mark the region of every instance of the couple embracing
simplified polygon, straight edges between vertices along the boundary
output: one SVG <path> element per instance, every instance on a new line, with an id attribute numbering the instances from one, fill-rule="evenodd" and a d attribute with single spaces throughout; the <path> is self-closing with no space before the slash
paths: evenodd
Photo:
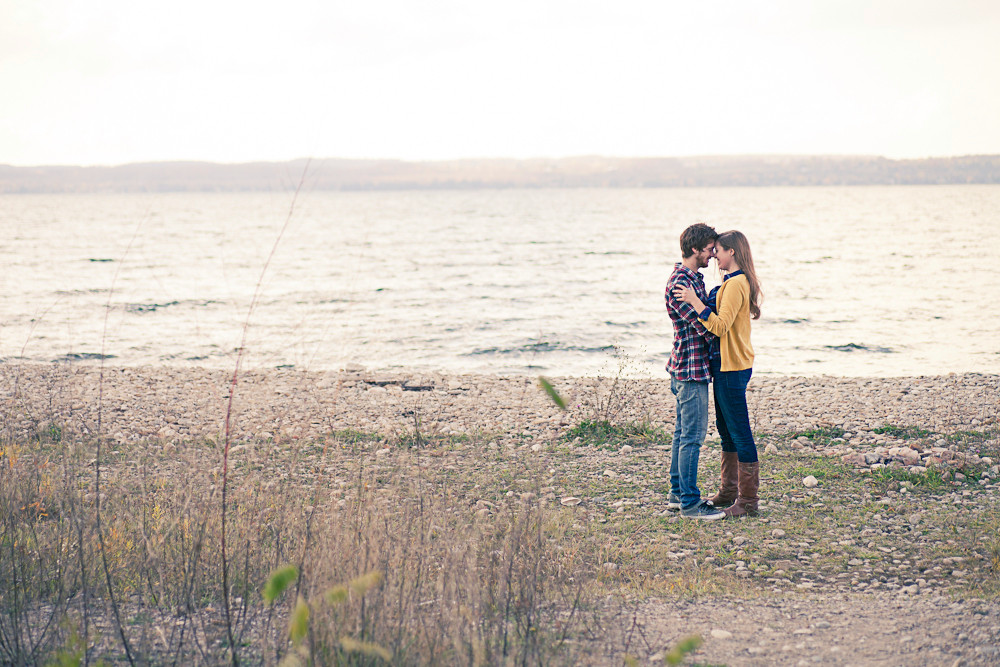
<path id="1" fill-rule="evenodd" d="M 752 374 L 754 355 L 750 340 L 750 319 L 759 319 L 761 294 L 747 238 L 736 230 L 719 234 L 710 226 L 700 223 L 688 227 L 680 237 L 682 262 L 676 264 L 666 286 L 666 306 L 674 328 L 673 348 L 667 367 L 671 377 L 671 389 L 676 398 L 676 424 L 672 446 L 668 508 L 681 510 L 681 517 L 708 520 L 758 514 L 759 465 L 756 446 L 750 426 L 746 398 L 746 388 Z M 708 420 L 708 395 L 710 383 L 713 389 L 717 428 L 722 444 L 721 484 L 715 496 L 702 501 L 697 481 L 700 447 L 706 436 Z M 707 267 L 713 257 L 724 275 L 722 285 L 708 294 L 699 269 Z"/>

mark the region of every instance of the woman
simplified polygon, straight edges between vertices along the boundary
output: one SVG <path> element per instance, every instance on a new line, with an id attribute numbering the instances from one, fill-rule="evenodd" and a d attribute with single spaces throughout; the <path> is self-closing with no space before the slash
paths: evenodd
<path id="1" fill-rule="evenodd" d="M 757 450 L 750 426 L 746 398 L 746 386 L 751 377 L 754 354 L 750 339 L 750 319 L 759 319 L 762 293 L 755 271 L 749 244 L 745 236 L 738 230 L 721 233 L 716 243 L 716 257 L 719 269 L 726 274 L 716 296 L 717 314 L 704 304 L 690 288 L 682 287 L 675 290 L 675 297 L 692 305 L 707 330 L 719 337 L 718 354 L 713 354 L 710 363 L 712 369 L 717 425 L 723 448 L 720 491 L 708 501 L 717 507 L 723 507 L 727 517 L 756 516 L 758 508 L 759 467 Z"/>

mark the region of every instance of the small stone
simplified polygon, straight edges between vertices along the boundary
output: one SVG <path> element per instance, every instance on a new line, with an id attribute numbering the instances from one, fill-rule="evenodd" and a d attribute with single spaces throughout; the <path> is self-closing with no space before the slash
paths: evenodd
<path id="1" fill-rule="evenodd" d="M 613 479 L 618 477 L 618 473 L 612 470 L 608 469 L 607 469 L 603 471 L 602 475 Z"/>
<path id="2" fill-rule="evenodd" d="M 764 453 L 769 456 L 773 455 L 777 455 L 779 451 L 777 447 L 773 444 L 768 444 L 765 448 Z"/>
<path id="3" fill-rule="evenodd" d="M 807 488 L 814 488 L 818 486 L 818 480 L 814 476 L 810 475 L 802 480 L 803 485 Z"/>
<path id="4" fill-rule="evenodd" d="M 560 503 L 564 506 L 574 506 L 579 505 L 582 501 L 579 497 L 567 496 L 561 499 Z"/>
<path id="5" fill-rule="evenodd" d="M 623 445 L 619 451 L 619 454 L 623 454 L 621 455 L 627 454 L 633 451 L 633 447 L 629 445 Z"/>
<path id="6" fill-rule="evenodd" d="M 542 445 L 538 443 L 534 443 L 530 448 L 532 452 L 537 452 L 541 451 L 542 447 Z"/>
<path id="7" fill-rule="evenodd" d="M 710 633 L 713 638 L 718 639 L 729 639 L 732 637 L 732 633 L 728 631 L 717 628 L 713 628 Z"/>
<path id="8" fill-rule="evenodd" d="M 774 537 L 779 538 L 784 537 L 786 536 L 786 532 L 784 530 L 780 529 L 775 529 L 771 531 L 771 536 Z"/>

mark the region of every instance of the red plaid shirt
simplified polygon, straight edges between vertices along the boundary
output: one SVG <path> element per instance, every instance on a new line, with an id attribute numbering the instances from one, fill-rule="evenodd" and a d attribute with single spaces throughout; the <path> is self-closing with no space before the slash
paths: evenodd
<path id="1" fill-rule="evenodd" d="M 695 309 L 691 305 L 673 298 L 673 289 L 678 286 L 691 287 L 702 301 L 707 304 L 708 300 L 703 276 L 698 272 L 692 270 L 678 262 L 666 285 L 665 296 L 666 307 L 674 328 L 673 349 L 666 369 L 677 381 L 700 381 L 707 382 L 711 380 L 709 361 L 709 341 L 713 336 L 702 324 Z"/>

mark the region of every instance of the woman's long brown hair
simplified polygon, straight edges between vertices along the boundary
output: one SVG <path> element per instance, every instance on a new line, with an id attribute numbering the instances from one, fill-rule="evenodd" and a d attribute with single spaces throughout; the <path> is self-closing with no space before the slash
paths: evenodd
<path id="1" fill-rule="evenodd" d="M 749 311 L 753 319 L 760 319 L 760 306 L 763 296 L 755 270 L 749 243 L 744 234 L 735 230 L 720 233 L 716 243 L 728 250 L 734 250 L 734 261 L 740 268 L 748 280 L 750 291 Z"/>

